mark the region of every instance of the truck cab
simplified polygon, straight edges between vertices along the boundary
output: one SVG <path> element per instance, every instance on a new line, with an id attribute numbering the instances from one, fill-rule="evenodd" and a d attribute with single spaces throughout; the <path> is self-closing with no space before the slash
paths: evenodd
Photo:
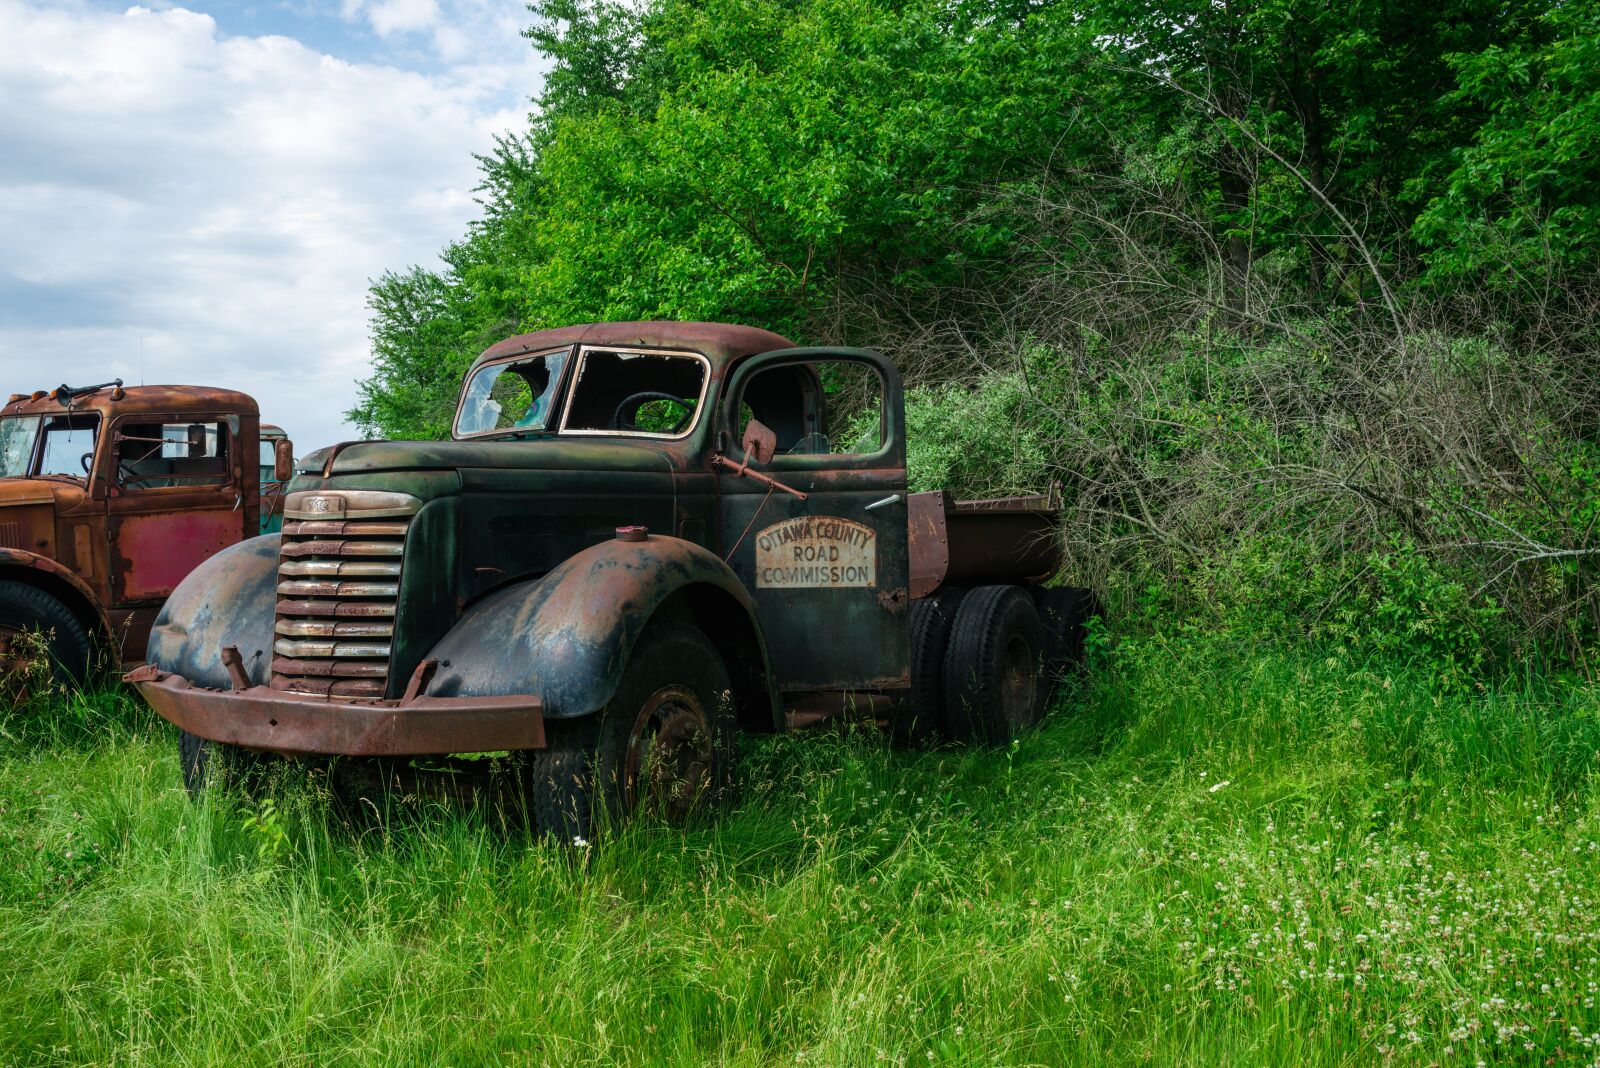
<path id="1" fill-rule="evenodd" d="M 293 448 L 286 432 L 276 425 L 263 423 L 260 427 L 259 442 L 259 532 L 265 534 L 280 531 L 282 526 L 284 500 L 293 465 Z"/>
<path id="2" fill-rule="evenodd" d="M 907 495 L 903 395 L 895 365 L 872 350 L 801 348 L 761 328 L 709 323 L 609 323 L 521 334 L 488 348 L 464 377 L 450 442 L 348 442 L 307 455 L 288 490 L 282 532 L 237 546 L 203 565 L 171 598 L 152 631 L 147 666 L 130 676 L 157 710 L 183 728 L 185 777 L 197 789 L 213 764 L 235 766 L 264 754 L 399 757 L 509 751 L 524 753 L 531 808 L 558 833 L 582 834 L 597 813 L 650 799 L 673 812 L 723 783 L 738 732 L 786 730 L 842 710 L 917 710 L 944 723 L 944 649 L 914 604 L 954 590 L 963 568 L 1032 585 L 1053 573 L 1061 558 L 1050 511 L 1042 502 L 979 502 L 999 543 L 972 554 L 951 538 L 961 510 L 942 495 Z M 1032 596 L 1018 585 L 1002 601 L 1029 619 L 1010 674 L 1016 715 L 1031 722 L 1043 707 L 1044 639 Z M 954 603 L 944 603 L 936 630 L 955 635 Z M 912 514 L 940 522 L 914 533 Z"/>
<path id="3" fill-rule="evenodd" d="M 98 647 L 125 664 L 141 660 L 151 625 L 166 597 L 201 563 L 258 532 L 258 414 L 255 400 L 234 391 L 187 386 L 122 386 L 121 382 L 12 395 L 0 411 L 0 674 L 10 669 L 24 644 L 43 642 L 55 681 L 83 680 Z"/>

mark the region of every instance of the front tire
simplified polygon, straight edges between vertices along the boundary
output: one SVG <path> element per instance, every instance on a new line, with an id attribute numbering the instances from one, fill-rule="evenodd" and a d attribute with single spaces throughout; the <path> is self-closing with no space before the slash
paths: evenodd
<path id="1" fill-rule="evenodd" d="M 528 809 L 537 829 L 567 843 L 592 836 L 608 824 L 619 824 L 640 811 L 680 823 L 694 812 L 720 800 L 728 789 L 737 739 L 729 678 L 718 651 L 699 629 L 682 622 L 655 621 L 649 625 L 632 652 L 615 696 L 597 716 L 571 721 L 547 720 L 548 749 L 527 754 L 526 781 Z"/>
<path id="2" fill-rule="evenodd" d="M 179 752 L 183 783 L 191 798 L 199 800 L 207 789 L 242 790 L 247 796 L 260 792 L 269 758 L 262 754 L 224 743 L 209 740 L 180 729 Z"/>
<path id="3" fill-rule="evenodd" d="M 44 590 L 20 582 L 4 581 L 0 583 L 0 694 L 16 705 L 26 702 L 39 682 L 62 687 L 81 686 L 89 677 L 93 649 L 89 631 L 64 603 Z M 41 654 L 46 662 L 42 664 L 37 659 Z"/>

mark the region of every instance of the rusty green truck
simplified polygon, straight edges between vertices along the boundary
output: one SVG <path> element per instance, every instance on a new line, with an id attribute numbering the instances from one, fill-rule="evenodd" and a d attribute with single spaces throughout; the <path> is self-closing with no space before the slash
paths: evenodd
<path id="1" fill-rule="evenodd" d="M 452 441 L 340 443 L 302 459 L 287 495 L 282 532 L 244 542 L 207 561 L 172 595 L 151 633 L 147 664 L 128 678 L 180 730 L 184 772 L 191 790 L 265 755 L 395 758 L 515 753 L 528 808 L 541 827 L 564 837 L 588 832 L 596 816 L 644 806 L 674 815 L 722 789 L 740 732 L 786 731 L 849 709 L 883 718 L 902 740 L 936 735 L 999 743 L 1035 722 L 1081 634 L 1086 592 L 1044 588 L 1062 559 L 1055 509 L 1047 497 L 958 502 L 941 493 L 907 494 L 903 395 L 895 365 L 872 350 L 800 348 L 764 329 L 705 323 L 609 323 L 550 330 L 505 339 L 480 355 L 463 382 Z"/>

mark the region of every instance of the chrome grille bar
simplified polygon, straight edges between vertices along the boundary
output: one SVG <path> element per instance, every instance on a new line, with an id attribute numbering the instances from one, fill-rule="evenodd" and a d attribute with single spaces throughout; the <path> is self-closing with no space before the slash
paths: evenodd
<path id="1" fill-rule="evenodd" d="M 279 558 L 272 685 L 279 689 L 349 698 L 381 698 L 387 692 L 400 576 L 409 517 L 300 519 L 296 515 L 294 494 L 286 511 Z"/>

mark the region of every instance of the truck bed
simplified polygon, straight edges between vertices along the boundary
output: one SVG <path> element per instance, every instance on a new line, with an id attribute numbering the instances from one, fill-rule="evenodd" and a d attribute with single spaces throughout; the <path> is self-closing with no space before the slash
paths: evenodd
<path id="1" fill-rule="evenodd" d="M 1058 488 L 1054 485 L 1047 494 L 959 501 L 946 491 L 932 491 L 908 495 L 910 595 L 914 599 L 926 596 L 946 584 L 965 586 L 1044 581 L 1056 572 L 1062 561 Z"/>

